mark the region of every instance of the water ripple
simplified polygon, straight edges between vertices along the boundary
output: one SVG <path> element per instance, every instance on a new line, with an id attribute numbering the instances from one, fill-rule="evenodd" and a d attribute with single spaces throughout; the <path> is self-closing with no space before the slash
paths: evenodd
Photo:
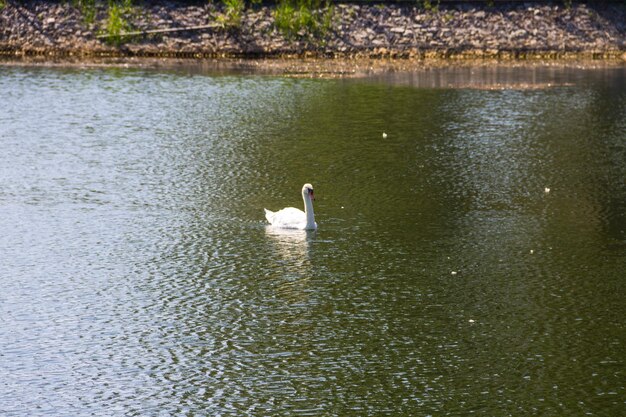
<path id="1" fill-rule="evenodd" d="M 579 73 L 580 84 L 535 90 L 420 89 L 376 82 L 301 80 L 110 69 L 91 70 L 11 68 L 0 75 L 0 111 L 0 296 L 0 411 L 7 415 L 454 415 L 471 413 L 525 415 L 615 414 L 623 408 L 623 278 L 626 200 L 623 133 L 626 119 L 622 72 Z M 317 232 L 281 231 L 265 225 L 262 209 L 302 205 L 299 189 L 305 181 L 315 184 Z"/>

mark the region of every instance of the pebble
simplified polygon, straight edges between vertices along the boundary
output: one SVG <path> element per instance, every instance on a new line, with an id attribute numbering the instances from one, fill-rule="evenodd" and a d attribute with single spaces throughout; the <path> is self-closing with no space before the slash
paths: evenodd
<path id="1" fill-rule="evenodd" d="M 361 4 L 340 4 L 334 9 L 333 28 L 320 38 L 303 30 L 294 38 L 287 38 L 274 27 L 273 6 L 263 5 L 245 10 L 239 27 L 227 28 L 217 24 L 219 17 L 224 15 L 224 6 L 219 2 L 192 5 L 181 0 L 162 1 L 150 0 L 134 5 L 133 10 L 125 15 L 134 31 L 209 25 L 216 22 L 215 27 L 192 31 L 171 32 L 164 36 L 136 36 L 128 45 L 114 46 L 95 36 L 106 28 L 106 2 L 97 3 L 96 21 L 92 24 L 85 23 L 80 11 L 69 2 L 59 3 L 25 0 L 7 2 L 0 10 L 0 51 L 55 50 L 125 51 L 130 48 L 138 54 L 163 49 L 175 54 L 183 44 L 185 52 L 244 55 L 302 54 L 307 53 L 352 55 L 424 57 L 432 53 L 444 56 L 457 52 L 481 57 L 501 54 L 519 56 L 532 52 L 552 56 L 556 53 L 581 52 L 612 54 L 626 60 L 626 4 L 604 3 L 574 4 L 568 8 L 532 3 L 500 3 L 491 7 L 484 5 L 440 4 L 437 10 L 428 11 L 418 5 L 388 4 L 384 6 Z"/>

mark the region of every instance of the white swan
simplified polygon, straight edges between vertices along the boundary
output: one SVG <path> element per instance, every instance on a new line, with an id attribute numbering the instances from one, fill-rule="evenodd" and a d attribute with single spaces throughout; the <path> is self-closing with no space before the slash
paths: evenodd
<path id="1" fill-rule="evenodd" d="M 304 202 L 304 212 L 293 207 L 288 207 L 275 212 L 265 209 L 265 217 L 272 226 L 281 228 L 315 230 L 317 227 L 314 217 L 313 203 L 314 197 L 313 185 L 306 183 L 302 189 L 302 195 Z"/>

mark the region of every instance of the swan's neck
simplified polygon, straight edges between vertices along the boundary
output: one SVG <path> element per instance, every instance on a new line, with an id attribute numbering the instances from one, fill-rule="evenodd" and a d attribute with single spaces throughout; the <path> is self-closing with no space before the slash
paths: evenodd
<path id="1" fill-rule="evenodd" d="M 314 212 L 312 200 L 308 194 L 303 194 L 304 205 L 304 209 L 306 216 L 306 229 L 314 229 L 316 228 L 314 216 Z"/>

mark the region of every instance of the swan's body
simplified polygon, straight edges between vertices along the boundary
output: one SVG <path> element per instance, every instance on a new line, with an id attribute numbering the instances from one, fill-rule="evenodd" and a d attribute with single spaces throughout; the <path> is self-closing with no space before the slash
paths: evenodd
<path id="1" fill-rule="evenodd" d="M 313 230 L 317 229 L 317 224 L 315 223 L 313 206 L 314 194 L 312 184 L 305 184 L 302 189 L 302 195 L 304 202 L 304 211 L 298 209 L 293 207 L 288 207 L 275 212 L 265 209 L 265 217 L 272 226 L 281 228 Z"/>

